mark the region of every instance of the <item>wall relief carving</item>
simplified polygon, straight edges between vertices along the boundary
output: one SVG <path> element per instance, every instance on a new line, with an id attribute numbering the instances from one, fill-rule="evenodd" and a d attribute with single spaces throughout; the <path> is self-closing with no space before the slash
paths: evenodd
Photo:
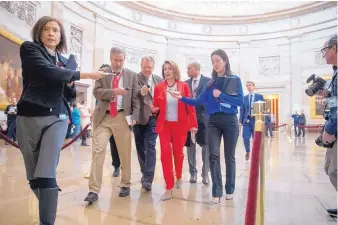
<path id="1" fill-rule="evenodd" d="M 280 56 L 270 56 L 268 57 L 259 57 L 259 75 L 264 76 L 269 76 L 280 75 Z"/>
<path id="2" fill-rule="evenodd" d="M 322 55 L 321 51 L 315 51 L 315 61 L 318 65 L 322 65 L 326 64 L 326 62 L 324 58 L 323 57 L 323 53 Z"/>
<path id="3" fill-rule="evenodd" d="M 126 55 L 126 61 L 132 64 L 135 64 L 140 65 L 142 57 L 145 56 L 152 56 L 154 59 L 156 64 L 156 52 L 149 50 L 145 50 L 137 49 L 132 47 L 126 46 L 119 44 L 114 43 L 113 45 L 120 48 L 124 50 Z"/>
<path id="4" fill-rule="evenodd" d="M 203 57 L 199 58 L 187 58 L 186 61 L 186 67 L 187 67 L 189 63 L 193 62 L 197 62 L 199 63 L 201 68 L 200 70 L 202 74 L 208 77 L 211 77 L 212 70 L 213 70 L 211 62 L 209 57 Z"/>
<path id="5" fill-rule="evenodd" d="M 4 8 L 9 12 L 13 14 L 18 18 L 25 21 L 28 25 L 33 26 L 36 20 L 36 7 L 33 3 L 26 1 L 20 1 L 16 2 L 12 1 L 0 1 L 0 5 Z"/>
<path id="6" fill-rule="evenodd" d="M 79 70 L 81 66 L 82 56 L 82 51 L 83 35 L 83 31 L 76 27 L 71 25 L 70 38 L 70 47 L 69 52 L 74 55 L 76 60 L 78 64 L 78 68 Z"/>

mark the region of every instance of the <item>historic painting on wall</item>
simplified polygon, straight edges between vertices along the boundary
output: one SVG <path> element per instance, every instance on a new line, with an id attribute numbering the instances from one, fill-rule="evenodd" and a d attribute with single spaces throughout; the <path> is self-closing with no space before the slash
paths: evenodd
<path id="1" fill-rule="evenodd" d="M 311 96 L 310 107 L 311 119 L 323 119 L 323 114 L 325 110 L 326 103 L 326 99 L 322 97 L 318 96 L 313 96 L 312 98 Z M 331 81 L 331 77 L 325 76 L 324 79 L 327 80 L 326 87 L 327 85 L 327 88 Z"/>
<path id="2" fill-rule="evenodd" d="M 0 28 L 0 50 L 1 48 L 0 55 L 0 110 L 4 110 L 5 108 L 10 102 L 13 97 L 20 98 L 22 91 L 22 78 L 21 63 L 19 51 L 20 45 L 23 42 L 8 32 Z"/>

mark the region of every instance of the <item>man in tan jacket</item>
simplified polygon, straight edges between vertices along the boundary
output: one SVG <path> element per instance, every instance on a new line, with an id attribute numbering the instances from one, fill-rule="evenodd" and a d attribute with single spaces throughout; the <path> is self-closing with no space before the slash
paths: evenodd
<path id="1" fill-rule="evenodd" d="M 131 127 L 135 125 L 138 119 L 139 107 L 138 86 L 136 73 L 123 67 L 125 60 L 125 53 L 123 49 L 113 47 L 110 52 L 110 58 L 111 66 L 105 66 L 100 69 L 110 74 L 96 81 L 93 93 L 98 102 L 94 111 L 93 126 L 94 135 L 93 136 L 93 148 L 91 169 L 89 181 L 89 193 L 84 201 L 92 202 L 97 201 L 102 181 L 103 166 L 105 158 L 107 144 L 112 134 L 116 142 L 118 153 L 120 157 L 122 170 L 121 187 L 119 197 L 127 197 L 130 193 L 131 165 Z"/>

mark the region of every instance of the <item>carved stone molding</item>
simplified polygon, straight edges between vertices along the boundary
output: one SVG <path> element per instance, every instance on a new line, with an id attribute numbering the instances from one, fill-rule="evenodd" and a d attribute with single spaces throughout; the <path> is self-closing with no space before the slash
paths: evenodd
<path id="1" fill-rule="evenodd" d="M 326 62 L 324 58 L 323 57 L 323 53 L 322 55 L 321 51 L 316 51 L 314 52 L 315 56 L 315 61 L 318 65 L 322 65 L 326 64 Z"/>
<path id="2" fill-rule="evenodd" d="M 210 26 L 204 26 L 203 28 L 203 32 L 207 34 L 213 33 L 212 32 L 212 27 Z"/>
<path id="3" fill-rule="evenodd" d="M 152 56 L 154 59 L 156 64 L 156 52 L 149 50 L 145 50 L 134 48 L 135 47 L 126 46 L 120 43 L 113 43 L 113 47 L 114 46 L 118 47 L 124 50 L 126 55 L 126 61 L 132 64 L 136 64 L 139 65 L 141 64 L 141 60 L 143 56 Z"/>
<path id="4" fill-rule="evenodd" d="M 212 66 L 211 61 L 209 57 L 187 57 L 185 61 L 186 61 L 186 65 L 187 67 L 189 63 L 194 62 L 198 62 L 200 65 L 200 70 L 202 74 L 208 77 L 211 77 L 211 73 L 213 69 Z"/>
<path id="5" fill-rule="evenodd" d="M 259 75 L 264 76 L 269 76 L 280 75 L 280 56 L 269 56 L 267 57 L 259 57 Z"/>
<path id="6" fill-rule="evenodd" d="M 27 24 L 31 26 L 35 23 L 36 19 L 36 7 L 33 3 L 26 1 L 16 1 L 18 2 L 12 1 L 0 1 L 0 5 L 4 8 L 9 12 L 13 14 L 18 18 L 22 20 L 26 21 Z"/>
<path id="7" fill-rule="evenodd" d="M 133 17 L 135 21 L 142 21 L 142 14 L 138 12 L 133 12 Z"/>
<path id="8" fill-rule="evenodd" d="M 83 35 L 83 31 L 76 27 L 72 25 L 71 24 L 70 37 L 70 47 L 69 52 L 74 55 L 76 60 L 78 64 L 78 70 L 81 66 L 82 56 L 82 51 Z"/>
<path id="9" fill-rule="evenodd" d="M 168 28 L 172 30 L 176 30 L 177 25 L 176 24 L 175 22 L 171 21 L 169 21 L 168 24 Z"/>

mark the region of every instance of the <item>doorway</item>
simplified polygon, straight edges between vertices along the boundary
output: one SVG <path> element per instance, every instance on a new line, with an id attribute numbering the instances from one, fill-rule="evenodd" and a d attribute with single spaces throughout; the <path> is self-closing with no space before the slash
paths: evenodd
<path id="1" fill-rule="evenodd" d="M 262 96 L 264 96 L 264 99 L 266 103 L 266 109 L 270 109 L 271 116 L 272 118 L 272 122 L 276 124 L 275 125 L 274 131 L 279 125 L 279 98 L 280 98 L 279 94 L 266 94 Z"/>

